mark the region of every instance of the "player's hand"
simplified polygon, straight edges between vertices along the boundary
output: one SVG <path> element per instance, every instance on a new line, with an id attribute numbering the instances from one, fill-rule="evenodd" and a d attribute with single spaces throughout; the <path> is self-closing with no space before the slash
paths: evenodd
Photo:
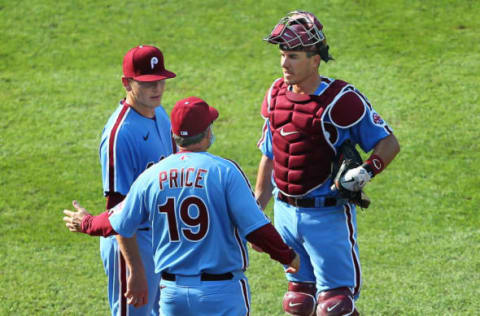
<path id="1" fill-rule="evenodd" d="M 264 252 L 262 248 L 259 247 L 252 243 L 250 243 L 250 244 L 252 248 L 253 249 L 258 252 L 261 253 L 263 253 Z"/>
<path id="2" fill-rule="evenodd" d="M 79 203 L 75 200 L 72 203 L 73 207 L 75 208 L 76 212 L 71 211 L 66 209 L 62 212 L 66 215 L 63 219 L 67 228 L 72 232 L 82 232 L 81 224 L 84 217 L 91 214 L 87 212 L 85 208 L 81 207 Z"/>
<path id="3" fill-rule="evenodd" d="M 133 305 L 137 308 L 142 306 L 148 303 L 148 285 L 146 277 L 144 272 L 138 273 L 133 273 L 132 271 L 128 278 L 127 285 L 127 290 L 125 296 L 127 299 L 127 303 Z"/>
<path id="4" fill-rule="evenodd" d="M 287 270 L 286 268 L 285 272 L 288 273 L 294 274 L 298 272 L 300 267 L 300 256 L 296 253 L 295 252 L 295 256 L 291 263 L 289 264 Z"/>
<path id="5" fill-rule="evenodd" d="M 364 186 L 370 181 L 371 177 L 367 170 L 362 166 L 360 166 L 349 170 L 341 177 L 340 182 L 341 186 L 345 189 L 349 191 L 357 192 L 363 189 Z"/>

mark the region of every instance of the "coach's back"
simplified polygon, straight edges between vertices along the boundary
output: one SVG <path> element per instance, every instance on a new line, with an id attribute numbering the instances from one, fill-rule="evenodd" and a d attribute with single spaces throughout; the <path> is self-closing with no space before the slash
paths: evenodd
<path id="1" fill-rule="evenodd" d="M 136 213 L 129 216 L 131 220 L 123 221 L 121 231 L 133 235 L 134 230 L 128 228 L 138 226 L 137 221 L 148 218 L 152 225 L 156 270 L 182 275 L 197 275 L 201 273 L 223 273 L 245 270 L 248 264 L 248 255 L 245 236 L 270 222 L 258 207 L 246 176 L 235 162 L 204 152 L 180 152 L 166 158 L 145 171 L 136 181 L 128 194 L 135 199 L 127 198 L 123 209 L 132 210 Z"/>

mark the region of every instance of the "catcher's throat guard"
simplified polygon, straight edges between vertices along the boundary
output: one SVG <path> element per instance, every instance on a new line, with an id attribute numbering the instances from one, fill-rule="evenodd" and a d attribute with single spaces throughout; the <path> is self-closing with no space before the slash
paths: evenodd
<path id="1" fill-rule="evenodd" d="M 334 161 L 332 165 L 332 174 L 334 177 L 332 189 L 337 189 L 341 197 L 346 199 L 351 202 L 363 208 L 368 208 L 370 204 L 370 200 L 366 194 L 361 190 L 356 192 L 347 190 L 341 185 L 340 181 L 343 175 L 349 170 L 357 167 L 362 165 L 363 161 L 359 153 L 356 149 L 354 144 L 350 140 L 346 140 L 340 147 L 338 151 Z"/>

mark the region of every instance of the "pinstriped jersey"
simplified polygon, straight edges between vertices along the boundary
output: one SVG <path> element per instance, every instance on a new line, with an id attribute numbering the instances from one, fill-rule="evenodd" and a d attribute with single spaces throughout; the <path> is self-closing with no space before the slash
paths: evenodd
<path id="1" fill-rule="evenodd" d="M 163 271 L 184 275 L 197 275 L 203 272 L 216 274 L 247 269 L 248 257 L 245 236 L 270 222 L 266 217 L 257 204 L 247 178 L 238 165 L 232 161 L 204 152 L 181 152 L 170 156 L 145 171 L 134 183 L 125 200 L 114 209 L 109 221 L 116 232 L 127 237 L 133 236 L 139 224 L 147 220 L 152 223 L 154 258 L 157 272 Z"/>

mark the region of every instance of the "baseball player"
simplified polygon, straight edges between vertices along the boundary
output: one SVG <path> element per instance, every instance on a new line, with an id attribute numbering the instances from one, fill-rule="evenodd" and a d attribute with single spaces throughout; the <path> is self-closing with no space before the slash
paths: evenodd
<path id="1" fill-rule="evenodd" d="M 362 165 L 348 170 L 341 179 L 342 190 L 359 191 L 391 162 L 399 151 L 399 145 L 391 129 L 375 110 L 365 96 L 349 83 L 341 80 L 319 76 L 318 71 L 321 61 L 328 62 L 331 58 L 322 24 L 311 12 L 295 11 L 282 18 L 265 40 L 272 44 L 279 45 L 283 76 L 272 83 L 265 96 L 261 110 L 265 123 L 258 146 L 263 154 L 259 166 L 255 191 L 257 199 L 264 209 L 273 195 L 275 226 L 286 243 L 300 255 L 302 266 L 297 274 L 287 274 L 288 290 L 283 299 L 283 310 L 292 315 L 352 315 L 359 315 L 353 301 L 358 298 L 361 285 L 361 275 L 357 237 L 356 212 L 355 205 L 340 197 L 338 188 L 332 185 L 331 165 L 341 145 L 348 140 L 358 145 L 366 153 L 373 152 Z"/>
<path id="2" fill-rule="evenodd" d="M 172 128 L 179 152 L 166 158 L 145 171 L 133 184 L 125 200 L 114 208 L 109 219 L 112 229 L 121 234 L 117 238 L 130 270 L 127 294 L 130 303 L 139 306 L 149 303 L 147 280 L 137 244 L 138 230 L 146 222 L 151 222 L 156 272 L 161 272 L 161 315 L 230 315 L 250 315 L 250 293 L 245 271 L 248 265 L 248 253 L 245 238 L 268 253 L 272 258 L 288 266 L 287 273 L 295 273 L 299 267 L 298 256 L 283 241 L 257 204 L 246 175 L 234 161 L 215 156 L 207 152 L 214 139 L 211 125 L 218 116 L 217 110 L 198 97 L 190 97 L 177 102 L 171 113 Z M 80 209 L 84 216 L 87 210 Z"/>
<path id="3" fill-rule="evenodd" d="M 100 160 L 102 167 L 103 185 L 104 193 L 107 199 L 106 208 L 111 209 L 123 200 L 135 179 L 147 168 L 176 151 L 176 146 L 172 140 L 170 120 L 161 104 L 166 79 L 174 78 L 175 74 L 165 69 L 163 54 L 157 47 L 144 45 L 133 48 L 126 53 L 123 60 L 123 73 L 122 82 L 127 94 L 126 99 L 122 100 L 115 111 L 110 117 L 102 133 L 100 148 Z M 155 272 L 152 251 L 151 226 L 147 220 L 139 224 L 136 238 L 145 270 L 148 277 L 149 297 L 149 304 L 138 308 L 128 304 L 125 296 L 128 271 L 124 259 L 119 250 L 114 231 L 107 225 L 110 212 L 105 212 L 97 216 L 80 217 L 67 210 L 65 221 L 71 231 L 80 231 L 91 235 L 104 236 L 100 238 L 100 251 L 105 271 L 108 277 L 108 296 L 112 315 L 159 315 L 159 295 L 158 284 L 161 276 Z M 79 209 L 78 203 L 74 201 L 74 208 Z"/>

